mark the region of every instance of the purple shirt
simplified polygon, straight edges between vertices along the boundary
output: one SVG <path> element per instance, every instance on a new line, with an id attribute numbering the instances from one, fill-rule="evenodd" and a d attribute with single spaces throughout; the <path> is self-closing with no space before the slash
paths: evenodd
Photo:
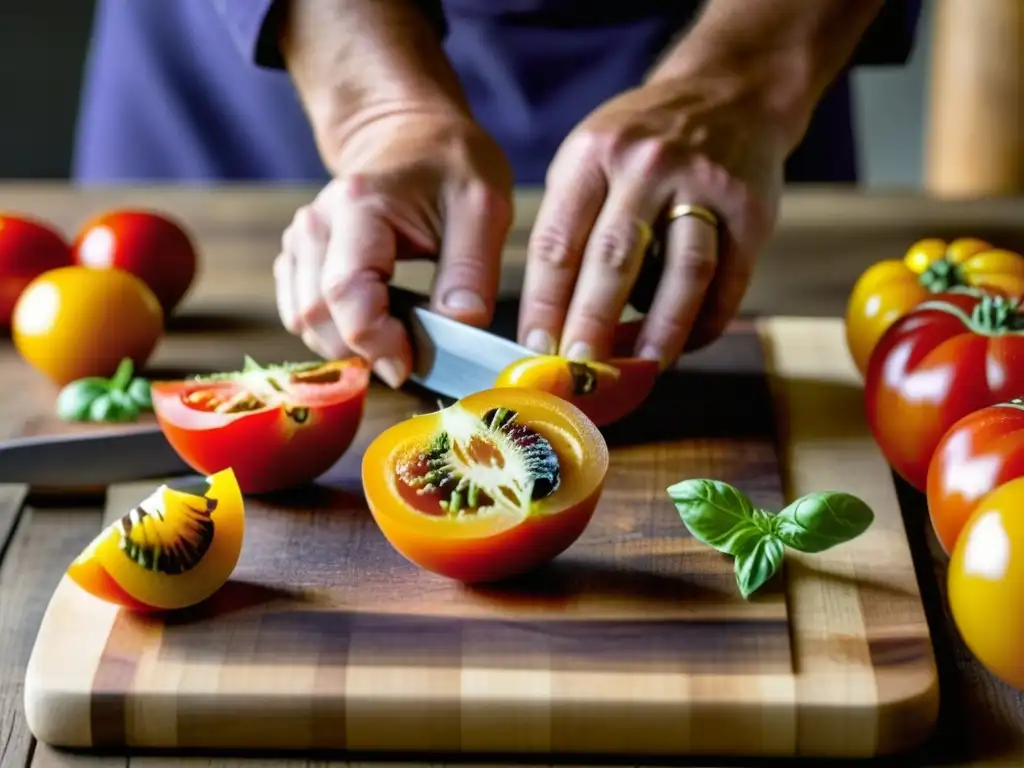
<path id="1" fill-rule="evenodd" d="M 305 116 L 266 23 L 275 0 L 97 0 L 92 44 L 86 67 L 72 175 L 81 183 L 113 183 L 130 181 L 253 181 L 308 182 L 328 179 Z M 477 118 L 509 155 L 519 184 L 539 184 L 559 143 L 578 122 L 602 102 L 638 83 L 671 42 L 691 20 L 700 2 L 672 0 L 418 0 L 437 23 L 445 45 Z M 787 164 L 789 180 L 852 181 L 857 177 L 848 80 L 843 74 L 825 98 L 804 141 Z M 921 1 L 890 2 L 861 46 L 859 63 L 902 63 L 909 54 Z"/>

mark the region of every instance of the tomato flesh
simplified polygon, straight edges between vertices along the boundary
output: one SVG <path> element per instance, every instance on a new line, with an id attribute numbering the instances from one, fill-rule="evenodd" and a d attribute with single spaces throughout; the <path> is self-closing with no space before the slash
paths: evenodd
<path id="1" fill-rule="evenodd" d="M 534 569 L 564 551 L 582 534 L 593 514 L 601 494 L 608 465 L 607 445 L 594 423 L 577 407 L 550 393 L 519 388 L 497 388 L 466 397 L 448 408 L 399 423 L 379 435 L 368 448 L 362 463 L 363 484 L 370 510 L 382 532 L 399 553 L 422 568 L 462 582 L 496 581 Z M 493 422 L 494 410 L 509 421 Z"/>
<path id="2" fill-rule="evenodd" d="M 308 483 L 326 472 L 351 445 L 362 419 L 369 382 L 369 367 L 359 357 L 325 363 L 261 368 L 253 363 L 240 372 L 190 380 L 152 383 L 155 416 L 170 444 L 191 467 L 207 475 L 231 467 L 244 493 L 264 493 Z"/>

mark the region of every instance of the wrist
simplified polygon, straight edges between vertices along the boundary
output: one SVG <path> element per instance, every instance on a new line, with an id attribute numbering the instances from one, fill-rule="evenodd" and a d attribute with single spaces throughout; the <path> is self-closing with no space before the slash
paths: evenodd
<path id="1" fill-rule="evenodd" d="M 435 26 L 412 0 L 288 0 L 278 29 L 281 53 L 306 111 L 322 155 L 330 158 L 343 136 L 376 117 L 405 112 L 470 112 L 456 75 L 444 53 Z"/>

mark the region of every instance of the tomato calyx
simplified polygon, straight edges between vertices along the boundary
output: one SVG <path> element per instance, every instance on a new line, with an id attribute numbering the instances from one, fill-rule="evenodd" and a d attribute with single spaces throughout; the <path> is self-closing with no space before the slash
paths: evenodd
<path id="1" fill-rule="evenodd" d="M 225 414 L 249 413 L 280 406 L 288 417 L 297 424 L 304 424 L 310 418 L 310 407 L 293 403 L 289 388 L 294 385 L 327 385 L 339 382 L 349 361 L 286 363 L 264 366 L 246 354 L 243 367 L 240 371 L 194 376 L 193 381 L 210 387 L 191 388 L 182 394 L 183 402 L 191 408 Z"/>
<path id="2" fill-rule="evenodd" d="M 489 514 L 513 514 L 527 518 L 533 511 L 535 502 L 554 493 L 560 484 L 559 459 L 550 442 L 540 433 L 517 420 L 517 412 L 505 407 L 493 408 L 480 418 L 456 404 L 440 411 L 441 428 L 426 446 L 419 446 L 395 465 L 395 476 L 402 494 L 419 513 L 435 517 L 461 518 Z"/>
<path id="3" fill-rule="evenodd" d="M 945 292 L 952 288 L 968 285 L 958 265 L 949 260 L 948 255 L 931 263 L 919 276 L 917 281 L 931 293 Z"/>
<path id="4" fill-rule="evenodd" d="M 924 302 L 917 307 L 917 311 L 936 310 L 955 316 L 968 328 L 975 333 L 986 336 L 1013 335 L 1024 335 L 1024 313 L 1020 312 L 1021 299 L 995 295 L 984 295 L 969 314 L 956 305 L 940 300 Z"/>

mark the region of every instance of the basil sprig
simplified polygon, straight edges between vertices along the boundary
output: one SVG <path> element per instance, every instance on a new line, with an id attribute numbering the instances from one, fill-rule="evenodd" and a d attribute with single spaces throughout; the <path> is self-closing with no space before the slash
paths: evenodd
<path id="1" fill-rule="evenodd" d="M 863 533 L 874 522 L 874 513 L 868 505 L 858 498 L 847 493 L 830 491 L 809 494 L 798 499 L 777 513 L 755 507 L 746 495 L 728 483 L 707 479 L 689 479 L 669 487 L 667 491 L 688 530 L 696 539 L 720 552 L 733 556 L 736 581 L 742 596 L 746 599 L 777 573 L 783 562 L 786 547 L 805 553 L 817 553 L 851 540 Z"/>
<path id="2" fill-rule="evenodd" d="M 109 379 L 101 377 L 86 377 L 69 383 L 59 393 L 56 405 L 58 416 L 65 421 L 130 422 L 137 420 L 141 411 L 153 409 L 149 382 L 142 378 L 133 378 L 133 361 L 125 357 L 120 363 L 113 377 Z"/>

